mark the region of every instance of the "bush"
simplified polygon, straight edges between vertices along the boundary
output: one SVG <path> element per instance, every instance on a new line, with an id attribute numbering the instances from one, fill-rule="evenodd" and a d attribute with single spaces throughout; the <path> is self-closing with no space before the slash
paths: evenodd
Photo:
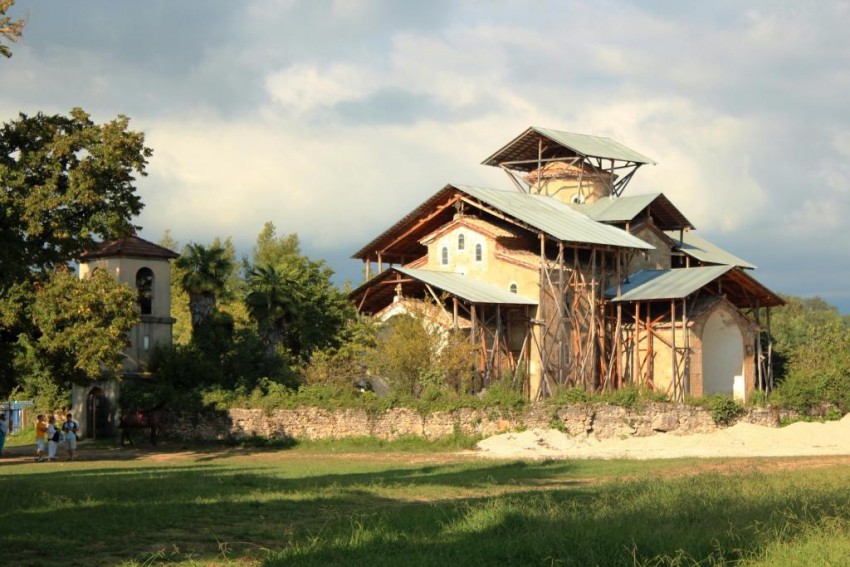
<path id="1" fill-rule="evenodd" d="M 789 363 L 789 371 L 785 380 L 777 387 L 772 396 L 772 402 L 779 407 L 796 410 L 808 414 L 822 416 L 828 408 L 835 407 L 843 414 L 850 412 L 850 332 L 842 325 L 830 325 L 817 330 L 803 348 L 798 351 Z"/>
<path id="2" fill-rule="evenodd" d="M 733 422 L 739 417 L 747 412 L 741 403 L 720 394 L 717 394 L 707 397 L 707 406 L 710 410 L 713 421 L 719 425 L 727 425 Z"/>

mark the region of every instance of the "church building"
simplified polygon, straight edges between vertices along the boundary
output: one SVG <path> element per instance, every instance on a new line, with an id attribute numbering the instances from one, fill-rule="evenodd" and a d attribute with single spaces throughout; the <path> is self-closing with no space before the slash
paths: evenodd
<path id="1" fill-rule="evenodd" d="M 695 235 L 695 227 L 663 193 L 623 195 L 638 169 L 655 161 L 609 138 L 530 127 L 482 162 L 506 172 L 513 189 L 503 190 L 448 184 L 352 255 L 365 263 L 366 281 L 350 293 L 359 311 L 383 320 L 406 313 L 424 313 L 437 324 L 466 333 L 479 352 L 475 373 L 476 390 L 506 376 L 523 377 L 525 391 L 531 400 L 550 396 L 563 387 L 600 391 L 635 385 L 666 393 L 672 400 L 721 392 L 744 400 L 754 389 L 769 390 L 774 384 L 768 336 L 770 309 L 783 304 L 783 300 L 752 277 L 755 266 Z"/>

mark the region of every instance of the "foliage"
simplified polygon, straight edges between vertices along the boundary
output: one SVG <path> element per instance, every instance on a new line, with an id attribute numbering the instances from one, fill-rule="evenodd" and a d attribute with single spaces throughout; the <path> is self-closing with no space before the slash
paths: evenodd
<path id="1" fill-rule="evenodd" d="M 144 135 L 128 129 L 129 120 L 122 116 L 102 125 L 96 124 L 81 109 L 73 109 L 69 116 L 37 114 L 33 116 L 20 114 L 18 119 L 0 126 L 0 242 L 0 327 L 0 392 L 6 393 L 27 377 L 15 367 L 15 360 L 25 360 L 31 351 L 17 351 L 25 342 L 32 346 L 38 342 L 41 334 L 31 320 L 28 310 L 34 301 L 35 283 L 47 281 L 53 271 L 101 242 L 125 236 L 135 230 L 131 219 L 141 211 L 142 205 L 133 185 L 136 176 L 143 175 L 151 150 L 144 146 Z"/>
<path id="2" fill-rule="evenodd" d="M 246 284 L 248 291 L 245 300 L 250 315 L 257 324 L 261 335 L 267 343 L 273 347 L 279 345 L 281 346 L 294 343 L 293 327 L 301 323 L 304 315 L 300 308 L 304 300 L 303 293 L 296 275 L 292 269 L 279 271 L 273 264 L 252 266 L 247 273 Z"/>
<path id="3" fill-rule="evenodd" d="M 774 351 L 774 371 L 777 383 L 781 383 L 788 375 L 790 361 L 809 348 L 810 343 L 816 339 L 816 332 L 820 329 L 832 326 L 842 327 L 846 330 L 850 329 L 847 317 L 843 317 L 836 308 L 818 297 L 803 298 L 792 296 L 782 296 L 786 303 L 784 307 L 771 309 L 770 328 Z M 761 322 L 767 321 L 766 312 L 760 315 Z"/>
<path id="4" fill-rule="evenodd" d="M 435 362 L 436 338 L 419 317 L 399 315 L 387 321 L 380 333 L 376 348 L 370 362 L 372 372 L 388 379 L 396 390 L 407 395 L 417 396 L 421 393 L 422 387 L 420 380 L 422 373 L 433 367 Z"/>
<path id="5" fill-rule="evenodd" d="M 37 289 L 32 307 L 32 319 L 38 331 L 37 347 L 54 361 L 54 369 L 75 380 L 100 379 L 103 369 L 119 372 L 122 362 L 122 350 L 129 345 L 128 331 L 138 322 L 135 293 L 103 270 L 95 270 L 88 278 L 80 279 L 72 272 L 61 270 L 53 273 L 47 281 Z"/>
<path id="6" fill-rule="evenodd" d="M 355 310 L 344 293 L 331 283 L 333 272 L 323 261 L 314 261 L 300 254 L 298 238 L 295 234 L 277 238 L 273 223 L 266 223 L 254 249 L 252 261 L 243 261 L 246 274 L 245 300 L 251 315 L 264 339 L 271 345 L 282 346 L 298 361 L 306 363 L 315 351 L 340 346 L 341 332 L 355 315 Z"/>
<path id="7" fill-rule="evenodd" d="M 714 422 L 719 425 L 727 425 L 733 422 L 738 418 L 746 413 L 746 408 L 739 402 L 725 395 L 717 393 L 698 397 L 689 397 L 686 401 L 689 405 L 706 408 L 710 411 Z"/>
<path id="8" fill-rule="evenodd" d="M 559 390 L 547 403 L 556 406 L 593 403 L 614 405 L 627 408 L 639 407 L 643 404 L 668 402 L 669 398 L 664 393 L 651 390 L 647 388 L 628 385 L 618 389 L 599 392 L 588 392 L 582 388 L 567 388 Z"/>
<path id="9" fill-rule="evenodd" d="M 22 334 L 17 341 L 14 353 L 14 365 L 18 378 L 17 387 L 21 398 L 33 400 L 36 412 L 46 413 L 70 406 L 70 392 L 67 381 L 59 379 L 56 373 L 49 364 L 49 359 L 33 345 L 28 335 Z"/>
<path id="10" fill-rule="evenodd" d="M 5 45 L 2 41 L 14 43 L 22 36 L 24 26 L 26 22 L 22 19 L 13 20 L 10 16 L 7 15 L 8 11 L 14 4 L 16 0 L 0 0 L 0 55 L 9 58 L 12 54 L 11 50 L 8 45 Z"/>
<path id="11" fill-rule="evenodd" d="M 709 397 L 708 406 L 711 412 L 712 419 L 716 424 L 727 425 L 733 422 L 746 412 L 745 408 L 737 401 L 722 395 L 714 395 Z"/>
<path id="12" fill-rule="evenodd" d="M 0 251 L 0 262 L 4 267 L 0 282 L 6 284 L 28 278 L 31 270 L 46 271 L 77 257 L 85 250 L 91 249 L 100 241 L 127 235 L 135 229 L 130 220 L 141 211 L 143 205 L 134 188 L 135 175 L 145 175 L 145 167 L 152 151 L 144 145 L 144 134 L 128 130 L 129 119 L 121 116 L 103 125 L 96 125 L 83 110 L 75 107 L 68 116 L 37 114 L 31 117 L 21 113 L 16 120 L 0 126 L 0 224 L 4 245 Z"/>
<path id="13" fill-rule="evenodd" d="M 772 397 L 772 402 L 780 407 L 793 409 L 806 413 L 821 415 L 831 407 L 835 407 L 843 414 L 850 412 L 850 333 L 845 325 L 833 322 L 817 329 L 813 329 L 811 337 L 802 348 L 798 349 L 789 362 L 787 377 L 777 388 Z"/>
<path id="14" fill-rule="evenodd" d="M 218 245 L 207 246 L 195 243 L 189 243 L 183 250 L 180 257 L 176 260 L 175 265 L 181 272 L 179 280 L 182 288 L 188 294 L 192 325 L 193 335 L 205 330 L 205 325 L 210 322 L 216 312 L 216 305 L 217 299 L 226 289 L 226 284 L 234 269 L 234 263 L 228 256 L 225 247 Z"/>
<path id="15" fill-rule="evenodd" d="M 323 349 L 314 352 L 308 364 L 303 368 L 303 382 L 308 385 L 319 383 L 334 384 L 341 388 L 351 388 L 356 385 L 373 387 L 367 381 L 367 365 L 376 345 L 378 325 L 371 317 L 358 315 L 348 321 L 341 331 L 339 337 L 340 347 Z"/>
<path id="16" fill-rule="evenodd" d="M 510 380 L 493 381 L 482 393 L 480 397 L 485 407 L 494 407 L 512 410 L 522 410 L 527 404 L 527 400 L 525 395 L 511 384 Z"/>

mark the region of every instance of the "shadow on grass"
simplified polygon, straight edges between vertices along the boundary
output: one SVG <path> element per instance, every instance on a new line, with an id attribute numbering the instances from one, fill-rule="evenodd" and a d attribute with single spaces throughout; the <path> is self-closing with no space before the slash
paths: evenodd
<path id="1" fill-rule="evenodd" d="M 74 565 L 190 561 L 208 562 L 252 558 L 270 565 L 589 565 L 629 565 L 658 556 L 683 553 L 698 559 L 715 554 L 728 561 L 757 552 L 765 538 L 749 528 L 761 521 L 761 535 L 781 528 L 785 509 L 833 510 L 844 517 L 850 514 L 846 493 L 838 503 L 832 491 L 780 490 L 759 478 L 739 481 L 765 485 L 755 498 L 743 498 L 735 479 L 692 478 L 590 484 L 580 479 L 575 462 L 465 463 L 417 466 L 335 462 L 323 467 L 312 460 L 307 471 L 299 460 L 265 464 L 260 469 L 241 460 L 166 466 L 132 464 L 68 470 L 33 467 L 27 474 L 0 474 L 4 495 L 0 518 L 5 563 L 19 565 Z"/>

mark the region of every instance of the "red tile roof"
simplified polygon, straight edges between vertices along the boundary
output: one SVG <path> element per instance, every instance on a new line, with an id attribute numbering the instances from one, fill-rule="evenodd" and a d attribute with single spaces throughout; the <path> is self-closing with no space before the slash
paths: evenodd
<path id="1" fill-rule="evenodd" d="M 133 235 L 131 236 L 105 243 L 95 250 L 83 253 L 80 258 L 84 261 L 90 259 L 124 256 L 129 257 L 172 259 L 180 255 L 167 248 L 158 245 Z"/>

